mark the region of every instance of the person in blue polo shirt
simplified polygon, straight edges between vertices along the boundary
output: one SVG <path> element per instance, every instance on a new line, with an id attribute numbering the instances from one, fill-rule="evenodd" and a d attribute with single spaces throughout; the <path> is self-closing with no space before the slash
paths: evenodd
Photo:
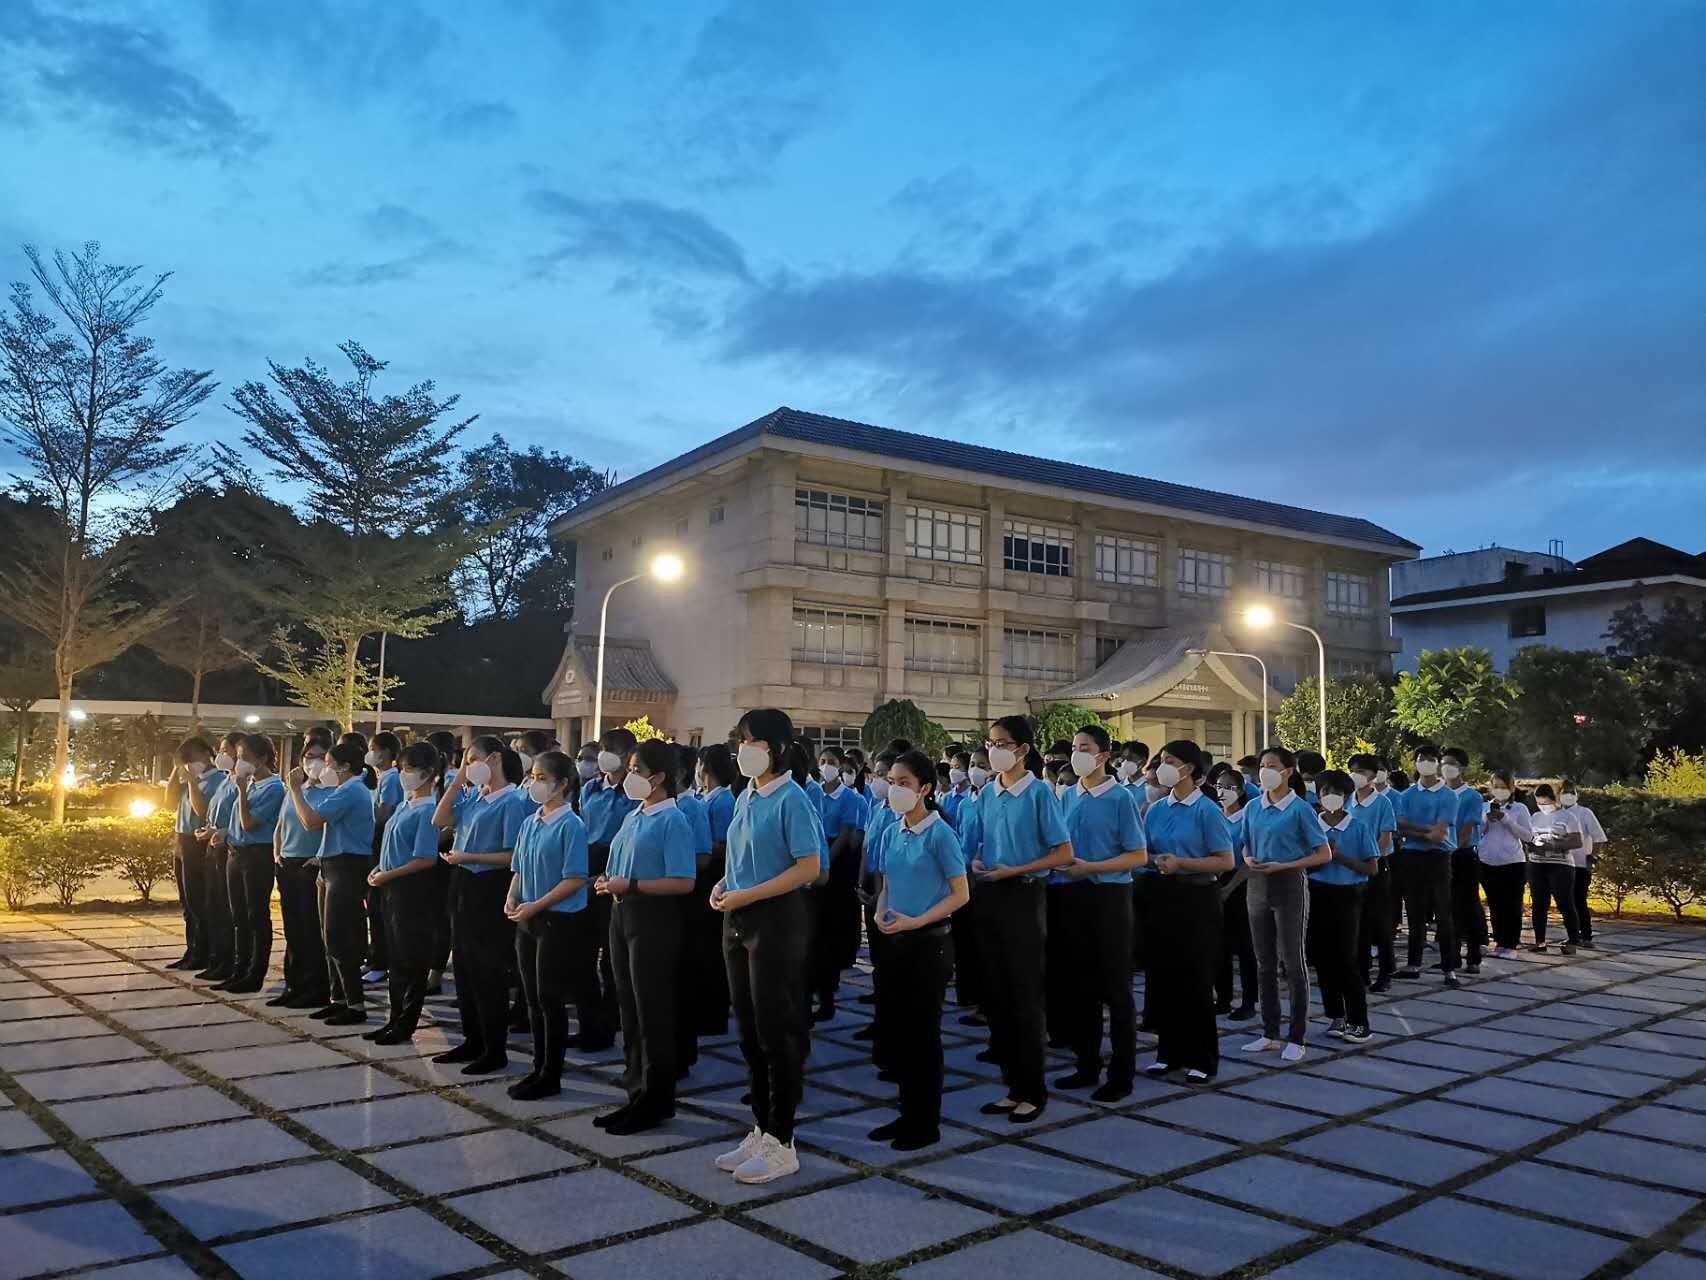
<path id="1" fill-rule="evenodd" d="M 628 815 L 639 806 L 623 790 L 628 760 L 637 743 L 632 731 L 619 727 L 605 730 L 599 740 L 596 762 L 600 771 L 593 784 L 582 788 L 580 813 L 587 830 L 589 845 L 589 871 L 594 881 L 605 873 L 612 841 Z M 593 931 L 599 942 L 592 977 L 600 994 L 597 1025 L 580 1027 L 574 1045 L 587 1053 L 599 1051 L 613 1043 L 619 1021 L 619 1006 L 609 945 L 609 922 L 612 903 L 607 896 L 592 894 L 589 901 Z"/>
<path id="2" fill-rule="evenodd" d="M 319 1009 L 329 1004 L 328 971 L 318 907 L 319 856 L 324 832 L 304 827 L 286 788 L 286 797 L 281 805 L 273 837 L 275 869 L 285 946 L 283 990 L 265 1002 L 270 1006 L 297 1009 Z M 304 732 L 300 760 L 306 777 L 314 779 L 323 768 L 325 757 L 334 740 L 330 730 L 317 726 Z"/>
<path id="3" fill-rule="evenodd" d="M 531 758 L 527 791 L 537 808 L 523 822 L 517 837 L 504 913 L 515 926 L 515 954 L 533 1039 L 533 1071 L 507 1088 L 510 1097 L 527 1102 L 560 1094 L 563 1062 L 568 1042 L 565 1000 L 573 997 L 582 1023 L 597 1017 L 598 990 L 588 979 L 588 966 L 574 962 L 574 955 L 597 951 L 588 904 L 588 849 L 584 824 L 569 802 L 579 781 L 572 761 L 560 751 L 545 750 Z"/>
<path id="4" fill-rule="evenodd" d="M 193 736 L 184 740 L 177 749 L 175 766 L 168 781 L 168 803 L 176 805 L 175 833 L 177 854 L 174 867 L 184 923 L 186 946 L 184 956 L 165 967 L 176 970 L 197 971 L 208 967 L 211 941 L 208 896 L 207 848 L 205 836 L 199 835 L 211 800 L 222 779 L 212 767 L 213 750 L 203 737 Z"/>
<path id="5" fill-rule="evenodd" d="M 205 807 L 202 837 L 206 843 L 206 897 L 209 920 L 209 948 L 207 968 L 193 975 L 198 980 L 221 984 L 236 976 L 235 935 L 228 885 L 229 827 L 237 802 L 235 767 L 243 733 L 234 729 L 221 739 L 213 764 L 218 781 Z"/>
<path id="6" fill-rule="evenodd" d="M 1044 885 L 1049 872 L 1070 865 L 1074 851 L 1057 800 L 1041 778 L 1042 761 L 1035 748 L 1035 726 L 1027 716 L 1007 716 L 993 722 L 986 745 L 996 776 L 978 797 L 981 845 L 969 868 L 977 878 L 979 950 L 987 959 L 985 1012 L 990 1021 L 991 1047 L 1002 1070 L 1006 1095 L 982 1107 L 983 1114 L 1004 1115 L 1013 1123 L 1033 1122 L 1046 1106 L 1044 1005 L 1045 973 Z"/>
<path id="7" fill-rule="evenodd" d="M 822 782 L 821 818 L 828 847 L 829 877 L 813 895 L 812 993 L 817 1001 L 810 1018 L 814 1023 L 833 1019 L 842 970 L 852 966 L 858 951 L 860 908 L 857 896 L 861 837 L 868 815 L 868 806 L 852 786 L 853 776 L 842 750 L 828 746 L 819 752 L 818 760 Z"/>
<path id="8" fill-rule="evenodd" d="M 858 886 L 867 943 L 873 968 L 871 1001 L 874 1005 L 880 1001 L 877 990 L 883 980 L 876 969 L 877 958 L 884 941 L 875 921 L 874 909 L 881 867 L 880 862 L 884 832 L 898 820 L 886 802 L 889 785 L 887 774 L 900 753 L 885 749 L 874 756 L 867 784 L 871 797 L 865 822 L 859 837 L 860 863 Z M 853 1033 L 853 1038 L 872 1042 L 875 1056 L 881 1060 L 881 1020 L 874 1016 L 867 1024 Z"/>
<path id="9" fill-rule="evenodd" d="M 1254 1015 L 1259 1003 L 1259 978 L 1247 902 L 1249 874 L 1246 863 L 1247 833 L 1245 823 L 1251 801 L 1239 768 L 1224 760 L 1210 770 L 1209 783 L 1232 835 L 1233 869 L 1219 877 L 1218 890 L 1221 900 L 1222 943 L 1215 981 L 1216 1013 L 1235 1021 L 1245 1021 Z M 1242 997 L 1235 1008 L 1233 994 L 1235 975 Z M 1261 798 L 1258 786 L 1255 799 Z"/>
<path id="10" fill-rule="evenodd" d="M 1408 924 L 1407 961 L 1396 977 L 1409 980 L 1420 977 L 1426 938 L 1426 923 L 1431 912 L 1436 924 L 1436 938 L 1447 987 L 1457 987 L 1457 951 L 1452 906 L 1452 853 L 1456 847 L 1462 804 L 1460 796 L 1445 785 L 1440 776 L 1441 751 L 1435 744 L 1423 742 L 1415 751 L 1417 782 L 1399 795 L 1396 810 L 1401 847 L 1393 856 L 1393 872 Z"/>
<path id="11" fill-rule="evenodd" d="M 1455 826 L 1456 846 L 1451 855 L 1453 930 L 1456 948 L 1467 950 L 1466 961 L 1460 952 L 1453 951 L 1464 972 L 1478 976 L 1488 939 L 1487 921 L 1481 898 L 1481 867 L 1477 850 L 1486 825 L 1486 802 L 1478 789 L 1465 783 L 1464 776 L 1469 764 L 1469 754 L 1461 748 L 1447 747 L 1441 753 L 1440 772 L 1446 786 L 1459 799 Z"/>
<path id="12" fill-rule="evenodd" d="M 275 752 L 271 739 L 258 733 L 243 736 L 233 772 L 238 796 L 227 826 L 227 886 L 234 927 L 234 976 L 216 988 L 239 994 L 261 991 L 269 967 L 272 947 L 271 901 L 274 882 L 273 835 L 285 797 L 285 787 L 274 770 Z"/>
<path id="13" fill-rule="evenodd" d="M 639 805 L 624 821 L 613 842 L 606 875 L 595 880 L 594 891 L 612 900 L 610 946 L 619 1000 L 625 1058 L 624 1087 L 629 1097 L 626 1105 L 593 1121 L 616 1136 L 651 1129 L 674 1115 L 680 1026 L 675 1008 L 680 992 L 680 952 L 683 930 L 682 900 L 695 886 L 696 858 L 692 828 L 675 801 L 679 786 L 679 759 L 673 744 L 654 738 L 632 752 L 623 784 L 626 795 Z"/>
<path id="14" fill-rule="evenodd" d="M 1379 789 L 1388 776 L 1379 757 L 1365 752 L 1352 755 L 1347 766 L 1354 789 L 1345 806 L 1352 820 L 1372 825 L 1379 855 L 1363 891 L 1359 920 L 1358 965 L 1366 990 L 1382 992 L 1388 989 L 1396 969 L 1393 941 L 1391 854 L 1397 828 L 1394 807 L 1387 794 Z"/>
<path id="15" fill-rule="evenodd" d="M 369 792 L 362 774 L 364 747 L 348 741 L 335 744 L 323 759 L 310 788 L 303 768 L 292 770 L 288 782 L 290 800 L 304 829 L 320 832 L 318 906 L 329 979 L 329 1002 L 310 1017 L 335 1025 L 353 1025 L 366 1021 L 365 997 L 361 978 L 366 929 L 364 898 L 373 838 L 373 811 Z"/>
<path id="16" fill-rule="evenodd" d="M 870 1141 L 887 1141 L 899 1152 L 915 1151 L 939 1142 L 943 1068 L 941 1013 L 953 958 L 948 918 L 970 900 L 967 872 L 958 839 L 933 799 L 937 773 L 925 753 L 914 750 L 901 754 L 891 765 L 886 803 L 899 819 L 885 836 L 882 881 L 874 913 L 884 942 L 880 960 L 886 971 L 880 1007 L 890 1048 L 888 1065 L 898 1084 L 898 1117 L 870 1131 Z"/>
<path id="17" fill-rule="evenodd" d="M 1310 871 L 1309 937 L 1321 988 L 1323 1009 L 1331 1020 L 1328 1034 L 1357 1044 L 1371 1038 L 1359 947 L 1361 904 L 1369 876 L 1378 866 L 1380 851 L 1378 821 L 1356 819 L 1347 807 L 1358 786 L 1344 771 L 1328 770 L 1317 776 L 1318 819 L 1330 844 L 1330 861 Z"/>
<path id="18" fill-rule="evenodd" d="M 679 905 L 682 922 L 682 944 L 679 948 L 676 1009 L 678 1070 L 684 1074 L 698 1062 L 698 1015 L 694 1000 L 699 993 L 703 949 L 694 946 L 710 926 L 720 926 L 720 920 L 708 905 L 709 889 L 718 877 L 709 876 L 713 846 L 709 808 L 695 787 L 699 750 L 689 745 L 676 745 L 676 804 L 691 829 L 695 858 L 695 892 L 684 895 Z"/>
<path id="19" fill-rule="evenodd" d="M 1136 1070 L 1136 1012 L 1132 989 L 1132 879 L 1134 869 L 1147 864 L 1147 847 L 1134 799 L 1110 774 L 1111 740 L 1105 727 L 1094 723 L 1079 730 L 1071 740 L 1071 768 L 1077 780 L 1066 795 L 1062 813 L 1073 850 L 1073 862 L 1059 872 L 1067 882 L 1059 889 L 1069 974 L 1067 1024 L 1077 1070 L 1053 1082 L 1061 1089 L 1091 1088 L 1093 1101 L 1114 1102 L 1129 1096 Z M 1108 1008 L 1110 1056 L 1106 1083 L 1101 1085 L 1103 1008 Z"/>
<path id="20" fill-rule="evenodd" d="M 735 789 L 740 780 L 732 751 L 723 743 L 712 743 L 701 750 L 697 763 L 697 779 L 706 813 L 712 851 L 697 877 L 684 948 L 689 976 L 687 1010 L 693 1022 L 696 1037 L 722 1036 L 728 1031 L 729 995 L 722 943 L 722 916 L 708 907 L 711 890 L 725 875 L 727 834 L 735 807 Z"/>
<path id="21" fill-rule="evenodd" d="M 410 1041 L 418 1025 L 427 990 L 436 932 L 436 868 L 440 865 L 438 829 L 431 823 L 436 804 L 435 788 L 440 759 L 437 749 L 428 741 L 416 741 L 401 750 L 395 793 L 397 804 L 388 807 L 378 863 L 368 874 L 369 900 L 384 898 L 380 917 L 386 930 L 390 1013 L 385 1025 L 363 1036 L 383 1046 Z"/>
<path id="22" fill-rule="evenodd" d="M 382 730 L 373 735 L 365 755 L 365 764 L 374 771 L 375 784 L 372 796 L 375 813 L 375 844 L 373 865 L 377 867 L 385 828 L 391 817 L 404 803 L 404 792 L 399 780 L 398 759 L 403 746 L 397 734 Z M 367 894 L 368 928 L 367 970 L 363 978 L 365 985 L 376 985 L 386 980 L 388 967 L 388 933 L 384 917 L 384 894 L 377 892 Z"/>

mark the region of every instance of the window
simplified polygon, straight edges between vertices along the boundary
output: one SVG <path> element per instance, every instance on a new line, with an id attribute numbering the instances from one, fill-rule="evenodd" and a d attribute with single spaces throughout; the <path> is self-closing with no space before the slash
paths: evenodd
<path id="1" fill-rule="evenodd" d="M 1122 646 L 1125 637 L 1098 635 L 1095 642 L 1096 648 L 1096 665 L 1098 669 L 1110 661 Z"/>
<path id="2" fill-rule="evenodd" d="M 906 553 L 909 557 L 974 565 L 982 564 L 982 519 L 978 515 L 942 509 L 911 506 L 906 508 Z"/>
<path id="3" fill-rule="evenodd" d="M 614 555 L 614 547 L 608 546 L 601 551 L 601 559 L 606 562 L 613 561 Z"/>
<path id="4" fill-rule="evenodd" d="M 1178 587 L 1181 593 L 1204 596 L 1224 596 L 1231 590 L 1233 563 L 1231 555 L 1200 550 L 1182 548 L 1178 554 Z"/>
<path id="5" fill-rule="evenodd" d="M 1375 673 L 1375 665 L 1372 661 L 1363 659 L 1331 658 L 1328 665 L 1329 678 L 1342 678 Z"/>
<path id="6" fill-rule="evenodd" d="M 643 545 L 643 535 L 634 535 L 631 539 L 631 547 L 637 549 Z"/>
<path id="7" fill-rule="evenodd" d="M 1307 571 L 1301 566 L 1269 561 L 1256 561 L 1252 564 L 1255 588 L 1263 594 L 1286 599 L 1302 599 L 1306 593 Z"/>
<path id="8" fill-rule="evenodd" d="M 1075 537 L 1069 529 L 1009 520 L 1004 523 L 1004 567 L 1008 570 L 1041 574 L 1047 576 L 1070 577 L 1072 573 L 1072 553 Z"/>
<path id="9" fill-rule="evenodd" d="M 860 728 L 856 726 L 807 725 L 799 728 L 797 732 L 800 737 L 808 738 L 815 742 L 819 751 L 827 747 L 835 747 L 844 751 L 860 747 Z"/>
<path id="10" fill-rule="evenodd" d="M 882 551 L 882 502 L 822 490 L 796 489 L 796 539 L 801 542 L 857 550 Z"/>
<path id="11" fill-rule="evenodd" d="M 1546 635 L 1546 615 L 1544 603 L 1512 607 L 1509 614 L 1509 637 L 1516 638 L 1540 637 Z"/>
<path id="12" fill-rule="evenodd" d="M 1156 586 L 1159 549 L 1156 543 L 1147 540 L 1115 535 L 1097 535 L 1095 543 L 1095 577 L 1097 581 L 1123 585 Z"/>
<path id="13" fill-rule="evenodd" d="M 1328 572 L 1325 577 L 1325 607 L 1329 613 L 1347 616 L 1361 616 L 1369 613 L 1372 581 L 1368 576 L 1343 572 Z"/>
<path id="14" fill-rule="evenodd" d="M 1004 670 L 1006 675 L 1027 679 L 1070 680 L 1077 676 L 1077 639 L 1073 633 L 1040 630 L 1006 629 L 1005 634 Z"/>
<path id="15" fill-rule="evenodd" d="M 981 627 L 977 624 L 932 619 L 908 618 L 905 623 L 906 654 L 905 667 L 910 670 L 958 674 L 977 674 L 981 665 Z"/>
<path id="16" fill-rule="evenodd" d="M 719 503 L 709 508 L 707 515 L 707 526 L 714 526 L 723 523 L 725 518 L 725 509 L 723 504 Z"/>
<path id="17" fill-rule="evenodd" d="M 793 660 L 831 665 L 869 667 L 876 666 L 878 660 L 880 619 L 877 615 L 854 613 L 824 608 L 796 607 L 793 611 Z"/>

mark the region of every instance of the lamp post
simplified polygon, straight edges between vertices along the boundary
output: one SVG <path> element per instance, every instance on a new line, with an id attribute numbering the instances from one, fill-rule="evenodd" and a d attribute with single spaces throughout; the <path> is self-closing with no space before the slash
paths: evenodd
<path id="1" fill-rule="evenodd" d="M 681 578 L 685 567 L 679 556 L 666 553 L 654 557 L 646 572 L 631 575 L 612 584 L 604 594 L 601 606 L 596 664 L 593 727 L 593 740 L 597 740 L 602 735 L 602 714 L 605 656 L 608 609 L 611 597 L 619 588 L 649 576 L 660 583 L 671 583 Z"/>
<path id="2" fill-rule="evenodd" d="M 1306 625 L 1278 617 L 1273 609 L 1265 605 L 1257 605 L 1247 609 L 1244 616 L 1247 623 L 1258 630 L 1264 630 L 1278 624 L 1305 632 L 1315 639 L 1318 651 L 1319 748 L 1324 759 L 1328 754 L 1326 671 L 1325 647 L 1323 639 L 1317 631 Z"/>
<path id="3" fill-rule="evenodd" d="M 1270 732 L 1269 727 L 1268 673 L 1265 661 L 1256 654 L 1239 651 L 1227 651 L 1200 649 L 1192 649 L 1187 652 L 1193 656 L 1216 656 L 1241 658 L 1253 661 L 1260 667 L 1262 684 L 1262 729 L 1264 746 Z"/>

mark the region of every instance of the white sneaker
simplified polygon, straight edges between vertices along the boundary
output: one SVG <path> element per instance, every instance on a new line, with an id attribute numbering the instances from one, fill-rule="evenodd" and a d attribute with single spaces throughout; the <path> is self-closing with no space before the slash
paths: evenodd
<path id="1" fill-rule="evenodd" d="M 732 1173 L 745 1164 L 758 1152 L 763 1135 L 760 1129 L 756 1126 L 743 1138 L 739 1146 L 716 1157 L 714 1162 L 716 1167 L 723 1171 Z"/>
<path id="2" fill-rule="evenodd" d="M 784 1145 L 768 1134 L 761 1136 L 758 1149 L 752 1157 L 734 1171 L 734 1179 L 741 1184 L 762 1184 L 771 1182 L 799 1171 L 800 1166 L 793 1141 Z"/>
<path id="3" fill-rule="evenodd" d="M 1304 1045 L 1295 1043 L 1287 1043 L 1282 1051 L 1281 1056 L 1284 1061 L 1291 1062 L 1303 1061 L 1308 1051 Z"/>
<path id="4" fill-rule="evenodd" d="M 1258 1053 L 1276 1050 L 1281 1048 L 1281 1041 L 1264 1037 L 1250 1042 L 1243 1046 L 1242 1051 L 1246 1053 Z"/>

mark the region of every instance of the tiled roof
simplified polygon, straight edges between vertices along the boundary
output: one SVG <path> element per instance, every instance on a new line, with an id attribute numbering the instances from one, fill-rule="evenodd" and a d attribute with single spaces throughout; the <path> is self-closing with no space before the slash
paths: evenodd
<path id="1" fill-rule="evenodd" d="M 1388 547 L 1399 553 L 1418 551 L 1418 545 L 1370 521 L 1228 494 L 1175 483 L 886 428 L 782 407 L 736 430 L 592 497 L 565 519 L 622 500 L 625 493 L 714 456 L 735 445 L 762 437 L 848 449 L 888 460 L 946 467 L 1015 481 L 1042 484 L 1277 529 L 1305 536 L 1357 541 Z"/>
<path id="2" fill-rule="evenodd" d="M 1412 593 L 1392 599 L 1392 608 L 1475 600 L 1481 598 L 1535 595 L 1608 583 L 1657 579 L 1680 576 L 1706 581 L 1706 555 L 1696 556 L 1645 538 L 1635 538 L 1584 559 L 1571 570 L 1526 575 L 1459 587 Z"/>
<path id="3" fill-rule="evenodd" d="M 654 659 L 648 642 L 607 640 L 605 648 L 604 684 L 606 691 L 624 691 L 671 695 L 677 692 L 676 687 Z M 597 666 L 597 640 L 588 638 L 576 638 L 577 656 L 590 684 Z"/>

